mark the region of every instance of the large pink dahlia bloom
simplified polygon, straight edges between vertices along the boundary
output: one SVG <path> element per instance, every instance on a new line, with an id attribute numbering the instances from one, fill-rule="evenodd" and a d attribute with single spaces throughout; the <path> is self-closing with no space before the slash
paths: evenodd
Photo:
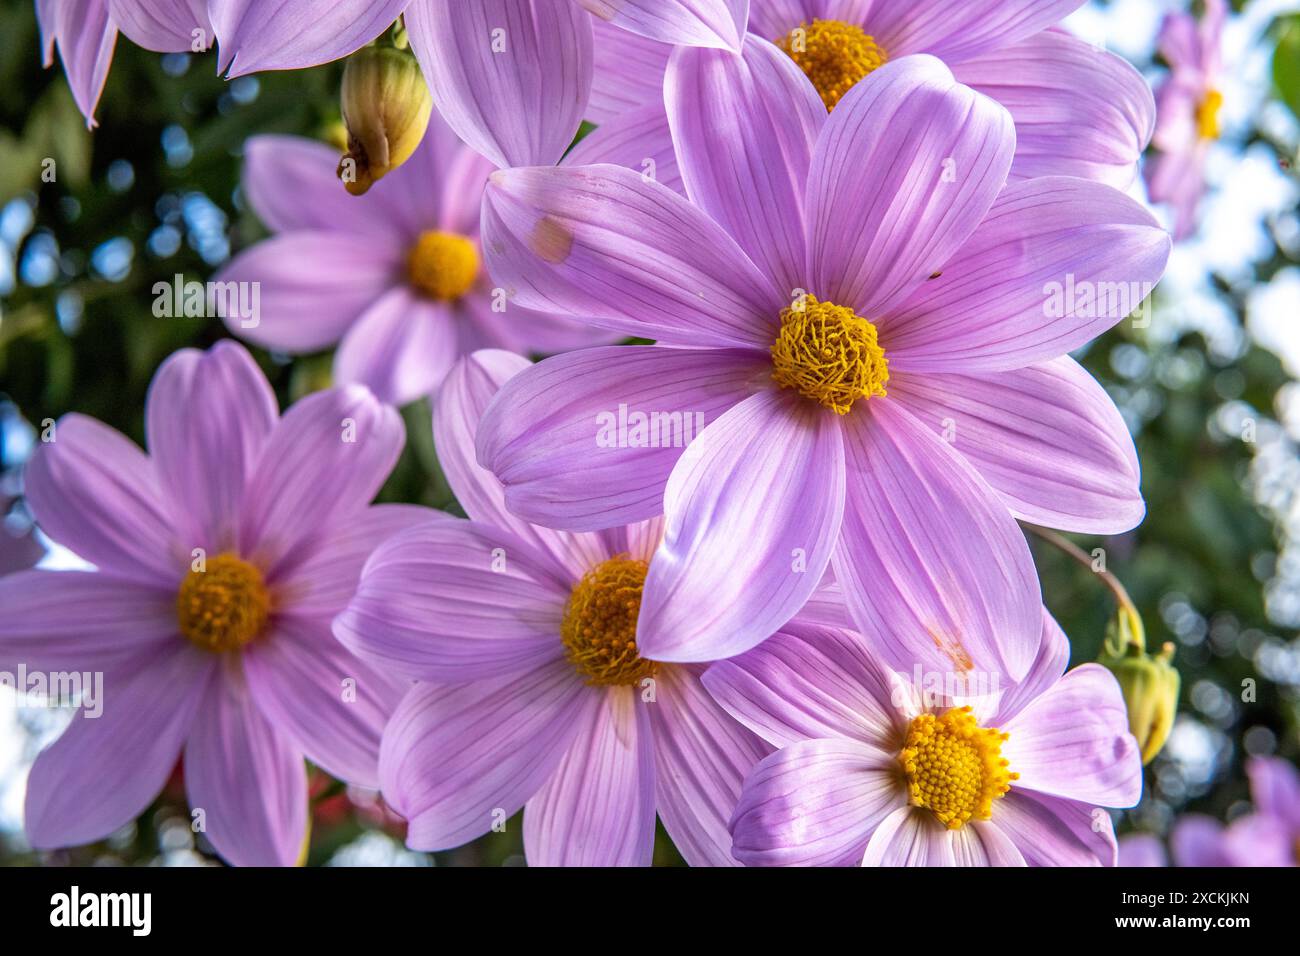
<path id="1" fill-rule="evenodd" d="M 1041 627 L 1037 576 L 1015 517 L 1080 531 L 1121 531 L 1143 515 L 1133 441 L 1105 392 L 1066 354 L 1115 324 L 1140 302 L 1164 270 L 1170 240 L 1144 208 L 1110 187 L 1081 179 L 1046 177 L 1006 185 L 1016 139 L 1011 117 L 998 103 L 958 83 L 939 60 L 922 54 L 890 62 L 856 85 L 829 115 L 807 77 L 777 47 L 751 36 L 741 59 L 723 51 L 678 50 L 668 82 L 669 115 L 689 202 L 661 185 L 612 166 L 496 172 L 484 198 L 483 231 L 489 270 L 524 306 L 589 317 L 592 324 L 660 342 L 657 346 L 584 350 L 542 362 L 512 380 L 493 403 L 479 433 L 479 459 L 504 482 L 509 509 L 534 523 L 579 531 L 666 514 L 666 532 L 645 587 L 637 643 L 649 657 L 677 661 L 715 660 L 752 648 L 796 614 L 831 565 L 859 628 L 896 667 L 970 668 L 1018 679 L 1028 673 Z M 670 441 L 598 442 L 598 422 L 621 409 L 692 416 L 707 426 L 685 449 Z"/>

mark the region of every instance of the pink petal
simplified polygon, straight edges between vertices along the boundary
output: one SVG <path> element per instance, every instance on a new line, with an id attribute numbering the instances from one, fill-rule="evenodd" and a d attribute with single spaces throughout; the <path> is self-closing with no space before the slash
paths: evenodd
<path id="1" fill-rule="evenodd" d="M 440 303 L 425 299 L 408 287 L 400 286 L 390 290 L 358 317 L 345 334 L 334 359 L 334 380 L 337 385 L 358 384 L 368 387 L 381 401 L 400 406 L 431 394 L 438 386 L 458 355 L 457 332 L 450 311 Z"/>
<path id="2" fill-rule="evenodd" d="M 728 826 L 746 775 L 772 749 L 738 723 L 712 699 L 700 681 L 698 667 L 662 667 L 655 676 L 655 701 L 643 705 L 648 711 L 654 733 L 657 803 L 664 826 L 677 849 L 691 866 L 734 866 L 737 862 L 731 853 L 732 839 Z"/>
<path id="3" fill-rule="evenodd" d="M 329 622 L 282 618 L 273 623 L 272 631 L 247 650 L 244 660 L 249 693 L 266 718 L 309 759 L 335 777 L 351 784 L 377 789 L 380 740 L 384 726 L 410 684 L 378 672 L 349 653 L 331 634 Z"/>
<path id="4" fill-rule="evenodd" d="M 1028 865 L 1013 841 L 996 823 L 975 820 L 954 832 L 952 842 L 955 866 L 972 867 L 1022 867 Z"/>
<path id="5" fill-rule="evenodd" d="M 1107 330 L 1137 308 L 1163 274 L 1170 248 L 1170 238 L 1140 204 L 1104 184 L 1061 177 L 1047 177 L 1008 185 L 971 239 L 945 263 L 935 267 L 940 276 L 926 282 L 880 323 L 880 339 L 894 371 L 965 372 L 1008 370 L 1065 354 Z"/>
<path id="6" fill-rule="evenodd" d="M 756 37 L 745 44 L 743 58 L 726 51 L 682 47 L 673 55 L 665 81 L 664 97 L 684 183 L 690 199 L 727 230 L 765 274 L 773 277 L 789 301 L 799 297 L 804 286 L 806 265 L 804 195 L 814 146 L 827 118 L 826 108 L 809 80 L 791 58 L 772 45 Z"/>
<path id="7" fill-rule="evenodd" d="M 1069 662 L 1071 651 L 1068 637 L 1045 606 L 1041 611 L 1042 623 L 1042 638 L 1038 653 L 1029 671 L 1021 682 L 1003 690 L 994 700 L 975 706 L 982 724 L 999 727 L 1011 720 L 1030 703 L 1052 688 L 1064 675 Z"/>
<path id="8" fill-rule="evenodd" d="M 323 143 L 302 137 L 276 134 L 251 136 L 244 144 L 244 163 L 241 182 L 249 204 L 268 229 L 276 233 L 296 231 L 325 231 L 373 236 L 385 244 L 392 240 L 395 230 L 389 194 L 393 191 L 385 185 L 398 173 L 393 173 L 361 197 L 349 195 L 336 174 L 340 156 L 338 150 Z M 406 208 L 432 193 L 429 189 L 416 193 L 406 192 L 402 198 Z M 419 150 L 407 163 L 417 161 Z"/>
<path id="9" fill-rule="evenodd" d="M 1234 865 L 1228 856 L 1224 838 L 1225 827 L 1220 821 L 1202 814 L 1186 813 L 1180 816 L 1170 835 L 1170 847 L 1174 865 L 1178 867 L 1222 867 Z"/>
<path id="10" fill-rule="evenodd" d="M 602 124 L 576 144 L 561 162 L 561 166 L 574 167 L 603 164 L 622 166 L 655 181 L 681 195 L 686 196 L 667 116 L 661 99 L 649 104 L 632 109 Z"/>
<path id="11" fill-rule="evenodd" d="M 1031 866 L 1114 866 L 1118 850 L 1109 814 L 1104 809 L 1088 804 L 1015 788 L 993 804 L 993 819 L 999 829 L 1010 837 Z"/>
<path id="12" fill-rule="evenodd" d="M 739 53 L 745 35 L 750 0 L 576 0 L 597 18 L 608 21 L 631 32 L 669 44 L 723 48 Z"/>
<path id="13" fill-rule="evenodd" d="M 453 520 L 451 515 L 425 507 L 403 504 L 382 504 L 369 507 L 355 519 L 339 524 L 326 536 L 313 543 L 313 547 L 272 581 L 273 605 L 277 615 L 288 615 L 300 620 L 330 621 L 348 605 L 356 590 L 363 566 L 379 545 L 400 532 L 431 520 Z"/>
<path id="14" fill-rule="evenodd" d="M 419 0 L 408 9 L 405 17 L 412 47 L 418 57 L 439 113 L 463 140 L 498 166 L 553 165 L 565 153 L 580 125 L 590 92 L 593 66 L 591 24 L 570 0 L 481 0 L 472 4 L 454 0 Z"/>
<path id="15" fill-rule="evenodd" d="M 117 663 L 106 669 L 103 678 L 103 711 L 98 717 L 89 717 L 83 707 L 61 737 L 35 759 L 27 784 L 25 828 L 29 844 L 40 849 L 79 845 L 102 839 L 143 813 L 172 773 L 212 674 L 213 658 L 179 639 Z"/>
<path id="16" fill-rule="evenodd" d="M 772 41 L 785 37 L 792 29 L 805 24 L 811 24 L 815 18 L 832 19 L 850 22 L 854 19 L 850 9 L 829 9 L 828 7 L 844 8 L 870 3 L 870 0 L 833 0 L 828 4 L 827 0 L 751 0 L 750 6 L 749 29 L 751 33 Z"/>
<path id="17" fill-rule="evenodd" d="M 1156 108 L 1149 84 L 1127 60 L 1056 29 L 1044 31 L 1008 47 L 1002 47 L 963 61 L 953 69 L 957 79 L 1006 106 L 1015 121 L 1017 142 L 1012 178 L 1031 178 L 1050 175 L 1075 176 L 1099 181 L 1123 189 L 1133 181 L 1139 159 L 1154 131 Z"/>
<path id="18" fill-rule="evenodd" d="M 863 742 L 842 740 L 807 740 L 793 743 L 765 758 L 747 778 L 732 821 L 735 858 L 747 866 L 852 866 L 859 863 L 873 833 L 906 799 L 898 783 L 896 758 Z"/>
<path id="19" fill-rule="evenodd" d="M 503 488 L 495 476 L 476 462 L 475 441 L 486 408 L 509 380 L 533 365 L 526 358 L 507 351 L 484 349 L 462 358 L 455 364 L 439 391 L 433 413 L 433 432 L 440 465 L 458 502 L 471 519 L 513 531 L 526 538 L 531 537 L 531 526 L 514 516 L 505 508 Z"/>
<path id="20" fill-rule="evenodd" d="M 525 805 L 523 831 L 525 854 L 531 866 L 649 866 L 653 855 L 655 820 L 655 772 L 652 731 L 645 705 L 638 703 L 636 687 L 620 687 L 602 690 L 598 707 L 589 713 L 552 776 Z"/>
<path id="21" fill-rule="evenodd" d="M 30 672 L 79 672 L 107 670 L 140 653 L 160 653 L 163 646 L 179 639 L 175 590 L 138 584 L 96 572 L 28 570 L 0 576 L 0 660 L 0 669 L 13 673 L 22 664 Z"/>
<path id="22" fill-rule="evenodd" d="M 793 623 L 745 654 L 710 665 L 702 682 L 716 701 L 740 722 L 778 748 L 805 739 L 836 739 L 860 741 L 886 748 L 906 726 L 901 709 L 894 704 L 896 678 L 869 653 L 859 636 L 839 630 Z"/>
<path id="23" fill-rule="evenodd" d="M 260 711 L 235 663 L 223 669 L 206 694 L 185 749 L 185 785 L 191 809 L 201 811 L 207 837 L 223 859 L 236 866 L 292 866 L 299 860 L 306 836 L 308 805 L 305 765 L 301 754 Z"/>
<path id="24" fill-rule="evenodd" d="M 457 685 L 419 684 L 403 700 L 385 732 L 379 762 L 384 799 L 409 821 L 407 845 L 430 852 L 457 846 L 485 833 L 514 814 L 550 780 L 582 727 L 589 724 L 602 699 L 599 693 L 583 684 L 568 661 L 558 660 L 531 671 Z"/>
<path id="25" fill-rule="evenodd" d="M 110 13 L 119 30 L 139 46 L 158 52 L 204 52 L 215 43 L 214 31 L 208 15 L 208 0 L 184 0 L 160 3 L 155 0 L 107 0 Z"/>
<path id="26" fill-rule="evenodd" d="M 109 576 L 160 586 L 177 585 L 189 562 L 189 554 L 175 541 L 168 509 L 161 492 L 154 466 L 139 448 L 121 434 L 94 419 L 71 413 L 55 423 L 51 441 L 40 443 L 25 469 L 25 498 L 39 527 L 46 535 L 102 569 Z"/>
<path id="27" fill-rule="evenodd" d="M 51 26 L 49 16 L 43 19 L 42 34 L 46 63 L 50 65 L 52 44 L 56 41 L 68 83 L 78 108 L 86 119 L 88 129 L 97 126 L 94 114 L 106 80 L 113 56 L 117 30 L 110 17 L 106 0 L 66 0 L 53 6 Z"/>
<path id="28" fill-rule="evenodd" d="M 681 345 L 770 347 L 779 326 L 779 313 L 789 299 L 758 271 L 734 241 L 707 215 L 668 188 L 619 166 L 506 170 L 494 174 L 486 192 L 483 213 L 483 244 L 488 270 L 519 306 L 581 317 L 602 328 Z"/>
<path id="29" fill-rule="evenodd" d="M 311 540 L 332 531 L 340 521 L 360 517 L 392 470 L 404 443 L 404 428 L 400 416 L 362 387 L 353 385 L 314 393 L 296 402 L 276 424 L 249 479 L 240 533 L 241 551 L 274 578 L 282 561 L 292 561 Z"/>
<path id="30" fill-rule="evenodd" d="M 432 520 L 399 534 L 380 545 L 367 564 L 348 609 L 335 620 L 334 631 L 340 641 L 365 660 L 402 676 L 455 683 L 527 670 L 563 656 L 559 629 L 572 584 L 549 556 L 509 532 L 461 519 Z"/>
<path id="31" fill-rule="evenodd" d="M 1246 768 L 1249 779 L 1252 800 L 1259 812 L 1289 822 L 1300 834 L 1300 773 L 1293 764 L 1280 757 L 1252 757 L 1247 760 Z"/>
<path id="32" fill-rule="evenodd" d="M 889 394 L 952 445 L 1000 495 L 1017 518 L 1049 527 L 1094 534 L 1117 534 L 1135 527 L 1145 515 L 1138 460 L 1127 425 L 1105 390 L 1074 360 L 1066 356 L 1013 371 L 965 375 L 936 373 L 890 375 Z"/>
<path id="33" fill-rule="evenodd" d="M 1109 671 L 1097 664 L 1084 664 L 1068 672 L 1060 681 L 1028 705 L 1002 727 L 1010 735 L 1001 752 L 1020 777 L 1015 786 L 1106 807 L 1130 807 L 1137 803 L 1142 791 L 1142 767 L 1137 742 L 1129 732 L 1127 711 L 1118 683 Z"/>
<path id="34" fill-rule="evenodd" d="M 1014 151 L 1015 135 L 1011 117 L 1000 105 L 957 83 L 946 66 L 932 57 L 920 56 L 888 63 L 854 86 L 829 116 L 813 156 L 806 201 L 811 271 L 811 292 L 872 319 L 889 311 L 953 257 L 981 222 L 1005 182 Z"/>
<path id="35" fill-rule="evenodd" d="M 1169 866 L 1167 853 L 1160 839 L 1153 834 L 1143 833 L 1131 833 L 1119 839 L 1118 866 L 1132 868 L 1163 868 Z"/>
<path id="36" fill-rule="evenodd" d="M 877 2 L 870 7 L 865 26 L 891 58 L 922 52 L 934 54 L 950 62 L 959 62 L 990 50 L 1010 45 L 1056 23 L 1082 5 L 1085 0 L 970 0 L 957 4 L 947 0 L 910 0 L 905 3 Z"/>
<path id="37" fill-rule="evenodd" d="M 673 349 L 638 345 L 588 349 L 552 358 L 524 371 L 505 385 L 484 415 L 478 438 L 478 457 L 505 485 L 505 500 L 510 511 L 539 524 L 578 530 L 614 527 L 657 515 L 663 511 L 663 489 L 678 459 L 709 425 L 770 378 L 770 360 L 758 351 Z"/>
<path id="38" fill-rule="evenodd" d="M 383 34 L 407 5 L 409 0 L 287 0 L 267 4 L 260 0 L 223 0 L 209 5 L 220 48 L 219 68 L 233 77 L 261 71 L 300 69 L 327 63 L 346 56 Z"/>
<path id="39" fill-rule="evenodd" d="M 905 675 L 917 668 L 938 675 L 996 675 L 1012 684 L 1024 678 L 1037 654 L 1042 637 L 1041 594 L 1030 552 L 1018 524 L 970 465 L 895 401 L 873 398 L 846 418 L 845 449 L 849 476 L 842 540 L 835 555 L 835 573 L 859 629 L 886 663 Z"/>
<path id="40" fill-rule="evenodd" d="M 403 280 L 401 263 L 405 250 L 395 236 L 382 240 L 372 235 L 349 235 L 331 231 L 295 231 L 259 242 L 238 254 L 211 281 L 219 283 L 247 283 L 249 303 L 254 289 L 258 296 L 256 314 L 226 316 L 226 324 L 235 335 L 269 349 L 298 353 L 315 351 L 337 344 L 347 329 L 387 291 Z"/>
<path id="41" fill-rule="evenodd" d="M 480 286 L 451 305 L 458 326 L 459 350 L 462 355 L 484 349 L 499 349 L 526 355 L 544 355 L 615 343 L 623 340 L 625 336 L 587 324 L 581 320 L 527 309 L 508 301 L 503 287 L 490 287 L 485 277 Z"/>
<path id="42" fill-rule="evenodd" d="M 644 106 L 663 103 L 663 77 L 673 47 L 619 28 L 600 18 L 592 20 L 594 65 L 592 89 L 586 113 L 587 120 L 601 127 L 624 114 Z"/>
<path id="43" fill-rule="evenodd" d="M 797 612 L 817 587 L 839 535 L 844 503 L 844 461 L 839 422 L 830 412 L 789 393 L 765 389 L 719 416 L 685 451 L 674 468 L 664 492 L 665 536 L 647 574 L 638 624 L 637 642 L 644 656 L 665 661 L 711 661 L 743 652 L 773 634 Z"/>
<path id="44" fill-rule="evenodd" d="M 572 536 L 531 524 L 508 510 L 505 503 L 505 491 L 498 478 L 476 461 L 475 443 L 485 411 L 503 386 L 518 374 L 533 367 L 525 358 L 506 351 L 485 349 L 459 359 L 439 391 L 433 408 L 433 431 L 439 462 L 457 501 L 470 519 L 513 532 L 520 538 L 552 556 L 564 566 L 569 568 L 575 542 Z M 587 570 L 586 565 L 572 568 L 579 577 Z"/>
<path id="45" fill-rule="evenodd" d="M 929 811 L 905 806 L 895 810 L 876 827 L 867 845 L 862 861 L 863 867 L 951 867 L 957 865 L 954 847 L 954 833 L 942 825 Z"/>
<path id="46" fill-rule="evenodd" d="M 172 354 L 153 377 L 146 402 L 146 430 L 150 452 L 184 550 L 200 548 L 213 555 L 234 549 L 245 485 L 279 416 L 276 399 L 264 374 L 246 350 L 235 342 L 221 341 L 205 352 L 187 348 Z"/>

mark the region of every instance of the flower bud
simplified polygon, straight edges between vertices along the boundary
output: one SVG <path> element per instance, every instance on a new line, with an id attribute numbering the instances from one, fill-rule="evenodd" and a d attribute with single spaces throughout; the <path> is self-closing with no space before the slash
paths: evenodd
<path id="1" fill-rule="evenodd" d="M 1104 652 L 1099 662 L 1111 670 L 1120 685 L 1127 707 L 1130 731 L 1138 741 L 1143 764 L 1149 763 L 1163 747 L 1172 728 L 1179 698 L 1180 674 L 1171 664 L 1175 645 L 1167 642 L 1158 654 L 1150 655 L 1137 643 L 1126 643 L 1119 654 Z"/>
<path id="2" fill-rule="evenodd" d="M 432 99 L 417 62 L 411 54 L 391 47 L 370 46 L 362 49 L 349 58 L 344 73 L 341 95 L 342 116 L 347 129 L 347 152 L 339 164 L 338 175 L 352 195 L 363 195 L 374 183 L 406 161 L 419 145 L 426 131 L 432 107 Z"/>

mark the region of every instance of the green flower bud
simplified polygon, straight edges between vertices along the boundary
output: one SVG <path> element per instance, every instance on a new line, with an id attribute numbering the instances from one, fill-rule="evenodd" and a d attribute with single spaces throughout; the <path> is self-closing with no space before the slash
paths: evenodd
<path id="1" fill-rule="evenodd" d="M 362 49 L 349 58 L 344 73 L 341 95 L 342 117 L 347 129 L 347 152 L 339 164 L 338 175 L 352 195 L 363 195 L 375 182 L 404 163 L 417 148 L 426 131 L 432 108 L 431 95 L 415 59 L 410 53 L 390 47 L 371 46 Z"/>
<path id="2" fill-rule="evenodd" d="M 1172 728 L 1179 698 L 1180 675 L 1172 665 L 1174 645 L 1167 642 L 1158 654 L 1148 655 L 1139 643 L 1125 643 L 1121 651 L 1113 653 L 1112 641 L 1108 639 L 1107 648 L 1098 662 L 1112 671 L 1120 685 L 1127 707 L 1130 730 L 1139 743 L 1143 764 L 1149 763 L 1163 747 Z M 1122 622 L 1117 630 L 1125 629 Z"/>

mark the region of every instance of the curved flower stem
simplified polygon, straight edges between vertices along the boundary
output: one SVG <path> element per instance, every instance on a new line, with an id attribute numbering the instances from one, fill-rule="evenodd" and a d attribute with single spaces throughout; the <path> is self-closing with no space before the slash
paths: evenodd
<path id="1" fill-rule="evenodd" d="M 1115 598 L 1121 616 L 1126 619 L 1128 643 L 1134 644 L 1141 650 L 1145 650 L 1145 638 L 1140 616 L 1134 603 L 1121 581 L 1109 571 L 1095 568 L 1093 556 L 1056 531 L 1022 522 L 1022 527 L 1058 549 L 1099 577 Z"/>

